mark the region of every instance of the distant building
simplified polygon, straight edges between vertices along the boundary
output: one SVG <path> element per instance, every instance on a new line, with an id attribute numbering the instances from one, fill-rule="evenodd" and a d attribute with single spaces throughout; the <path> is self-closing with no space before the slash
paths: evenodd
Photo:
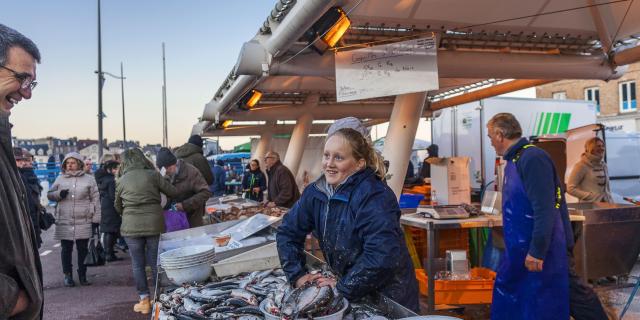
<path id="1" fill-rule="evenodd" d="M 78 151 L 79 154 L 86 158 L 91 158 L 92 162 L 95 163 L 99 163 L 99 147 L 97 143 L 95 143 L 90 145 L 85 148 Z M 111 153 L 110 150 L 103 148 L 103 154 Z"/>
<path id="2" fill-rule="evenodd" d="M 118 148 L 122 149 L 123 148 L 123 141 L 121 140 L 117 140 L 108 144 L 108 148 L 111 150 L 113 148 Z M 136 148 L 140 148 L 140 144 L 139 141 L 134 141 L 128 140 L 130 141 L 127 141 L 125 146 L 124 147 L 126 149 Z"/>
<path id="3" fill-rule="evenodd" d="M 627 71 L 621 78 L 613 80 L 607 82 L 599 80 L 563 80 L 540 86 L 535 89 L 538 98 L 566 99 L 585 100 L 592 101 L 597 104 L 598 115 L 597 116 L 598 121 L 604 125 L 608 131 L 635 132 L 640 131 L 640 113 L 638 113 L 637 93 L 640 80 L 640 63 L 630 64 Z"/>

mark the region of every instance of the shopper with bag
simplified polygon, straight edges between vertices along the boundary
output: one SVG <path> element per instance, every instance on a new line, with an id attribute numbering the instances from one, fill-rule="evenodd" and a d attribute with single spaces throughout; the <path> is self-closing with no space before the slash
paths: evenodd
<path id="1" fill-rule="evenodd" d="M 80 154 L 73 152 L 66 155 L 61 166 L 63 172 L 55 181 L 48 193 L 48 199 L 57 202 L 56 211 L 56 223 L 54 239 L 61 241 L 61 255 L 64 277 L 64 285 L 68 287 L 76 286 L 72 274 L 72 253 L 75 241 L 77 253 L 78 278 L 81 285 L 90 285 L 86 276 L 86 268 L 84 261 L 88 252 L 88 241 L 92 234 L 92 224 L 98 224 L 100 220 L 99 192 L 94 177 L 85 173 L 84 168 L 83 158 Z"/>
<path id="2" fill-rule="evenodd" d="M 194 166 L 181 159 L 177 159 L 171 151 L 167 148 L 161 148 L 158 153 L 156 160 L 157 167 L 165 170 L 167 177 L 176 188 L 179 194 L 177 197 L 168 198 L 169 206 L 173 205 L 176 211 L 186 213 L 189 224 L 189 227 L 198 227 L 203 225 L 203 219 L 205 203 L 212 194 L 209 190 L 207 183 L 198 169 Z"/>
<path id="3" fill-rule="evenodd" d="M 122 216 L 121 232 L 129 247 L 129 253 L 132 259 L 133 274 L 140 301 L 134 305 L 134 311 L 146 314 L 151 312 L 150 295 L 145 268 L 146 264 L 152 268 L 152 282 L 157 276 L 157 256 L 159 237 L 165 230 L 165 224 L 161 202 L 161 192 L 170 197 L 178 196 L 177 190 L 156 170 L 152 162 L 146 158 L 140 149 L 128 149 L 122 155 L 122 161 L 116 182 L 115 201 L 115 208 Z"/>

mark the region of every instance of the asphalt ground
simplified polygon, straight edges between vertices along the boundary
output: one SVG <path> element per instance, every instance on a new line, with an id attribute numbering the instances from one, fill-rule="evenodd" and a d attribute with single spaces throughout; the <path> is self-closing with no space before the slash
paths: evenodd
<path id="1" fill-rule="evenodd" d="M 88 280 L 93 285 L 85 286 L 79 286 L 76 270 L 77 262 L 75 247 L 73 257 L 75 287 L 64 287 L 59 242 L 53 239 L 54 226 L 47 231 L 43 232 L 43 244 L 39 250 L 43 266 L 45 303 L 44 308 L 44 319 L 80 319 L 84 320 L 97 319 L 150 319 L 150 315 L 143 315 L 133 312 L 133 307 L 138 298 L 133 279 L 130 256 L 126 253 L 118 252 L 117 256 L 125 259 L 97 267 L 89 267 L 87 273 Z"/>

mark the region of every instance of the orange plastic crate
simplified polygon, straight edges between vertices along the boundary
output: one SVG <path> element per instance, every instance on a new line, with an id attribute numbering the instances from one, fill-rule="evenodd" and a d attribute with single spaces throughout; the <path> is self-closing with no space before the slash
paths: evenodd
<path id="1" fill-rule="evenodd" d="M 482 280 L 435 280 L 435 304 L 490 304 L 492 301 L 492 296 L 495 278 L 495 272 L 485 268 L 471 268 L 471 276 L 474 278 L 482 278 Z M 428 286 L 427 277 L 423 269 L 415 269 L 416 277 L 418 281 L 421 295 L 427 296 L 428 290 Z"/>
<path id="2" fill-rule="evenodd" d="M 469 231 L 466 229 L 445 229 L 438 232 L 439 239 L 438 241 L 439 247 L 435 257 L 444 257 L 447 250 L 465 250 L 469 253 Z M 417 253 L 421 261 L 427 257 L 428 251 L 428 244 L 426 236 L 426 230 L 420 228 L 410 227 L 404 227 L 409 233 Z"/>

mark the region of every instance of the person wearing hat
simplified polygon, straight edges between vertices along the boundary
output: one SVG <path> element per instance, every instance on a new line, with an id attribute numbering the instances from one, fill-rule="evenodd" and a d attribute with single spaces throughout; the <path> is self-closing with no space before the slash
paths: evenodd
<path id="1" fill-rule="evenodd" d="M 87 267 L 83 264 L 88 251 L 88 241 L 93 233 L 92 224 L 98 224 L 101 218 L 98 189 L 94 176 L 85 173 L 83 157 L 74 151 L 65 156 L 61 166 L 62 172 L 55 180 L 47 195 L 49 200 L 57 202 L 55 213 L 56 219 L 54 239 L 61 241 L 62 252 L 61 254 L 64 277 L 64 285 L 68 287 L 76 286 L 72 276 L 72 249 L 75 241 L 77 253 L 78 278 L 81 285 L 89 285 L 86 275 Z"/>
<path id="2" fill-rule="evenodd" d="M 192 135 L 189 139 L 187 143 L 175 149 L 175 156 L 180 159 L 181 159 L 197 168 L 198 169 L 208 185 L 212 184 L 214 180 L 209 163 L 203 154 L 203 141 L 201 135 Z"/>
<path id="3" fill-rule="evenodd" d="M 212 194 L 209 190 L 207 183 L 198 169 L 194 166 L 181 159 L 177 159 L 173 153 L 167 148 L 162 147 L 159 151 L 156 160 L 157 167 L 165 170 L 167 178 L 178 191 L 178 195 L 167 200 L 169 205 L 175 205 L 176 210 L 186 212 L 190 227 L 197 227 L 203 225 L 203 219 L 205 204 L 208 199 Z"/>
<path id="4" fill-rule="evenodd" d="M 25 186 L 27 193 L 27 201 L 28 209 L 35 232 L 38 247 L 39 249 L 42 243 L 41 237 L 40 220 L 40 215 L 43 208 L 40 202 L 40 197 L 42 189 L 40 182 L 34 171 L 33 164 L 33 155 L 29 153 L 25 148 L 14 147 L 14 156 L 16 160 L 16 164 L 20 173 L 21 178 Z"/>
<path id="5" fill-rule="evenodd" d="M 159 237 L 165 230 L 165 225 L 163 211 L 161 204 L 161 192 L 170 197 L 177 197 L 178 193 L 176 188 L 169 183 L 155 168 L 153 164 L 143 153 L 139 148 L 125 150 L 122 155 L 122 160 L 116 181 L 115 200 L 115 208 L 122 216 L 121 232 L 129 247 L 129 251 L 132 261 L 133 276 L 140 301 L 134 305 L 134 311 L 146 314 L 151 312 L 150 295 L 146 274 L 145 266 L 149 265 L 152 270 L 152 284 L 157 276 L 157 257 Z"/>
<path id="6" fill-rule="evenodd" d="M 224 195 L 226 187 L 225 183 L 226 181 L 226 173 L 224 168 L 225 166 L 223 160 L 217 159 L 214 166 L 211 170 L 213 178 L 214 176 L 213 183 L 209 187 L 210 191 L 212 192 L 213 196 L 219 197 Z"/>

